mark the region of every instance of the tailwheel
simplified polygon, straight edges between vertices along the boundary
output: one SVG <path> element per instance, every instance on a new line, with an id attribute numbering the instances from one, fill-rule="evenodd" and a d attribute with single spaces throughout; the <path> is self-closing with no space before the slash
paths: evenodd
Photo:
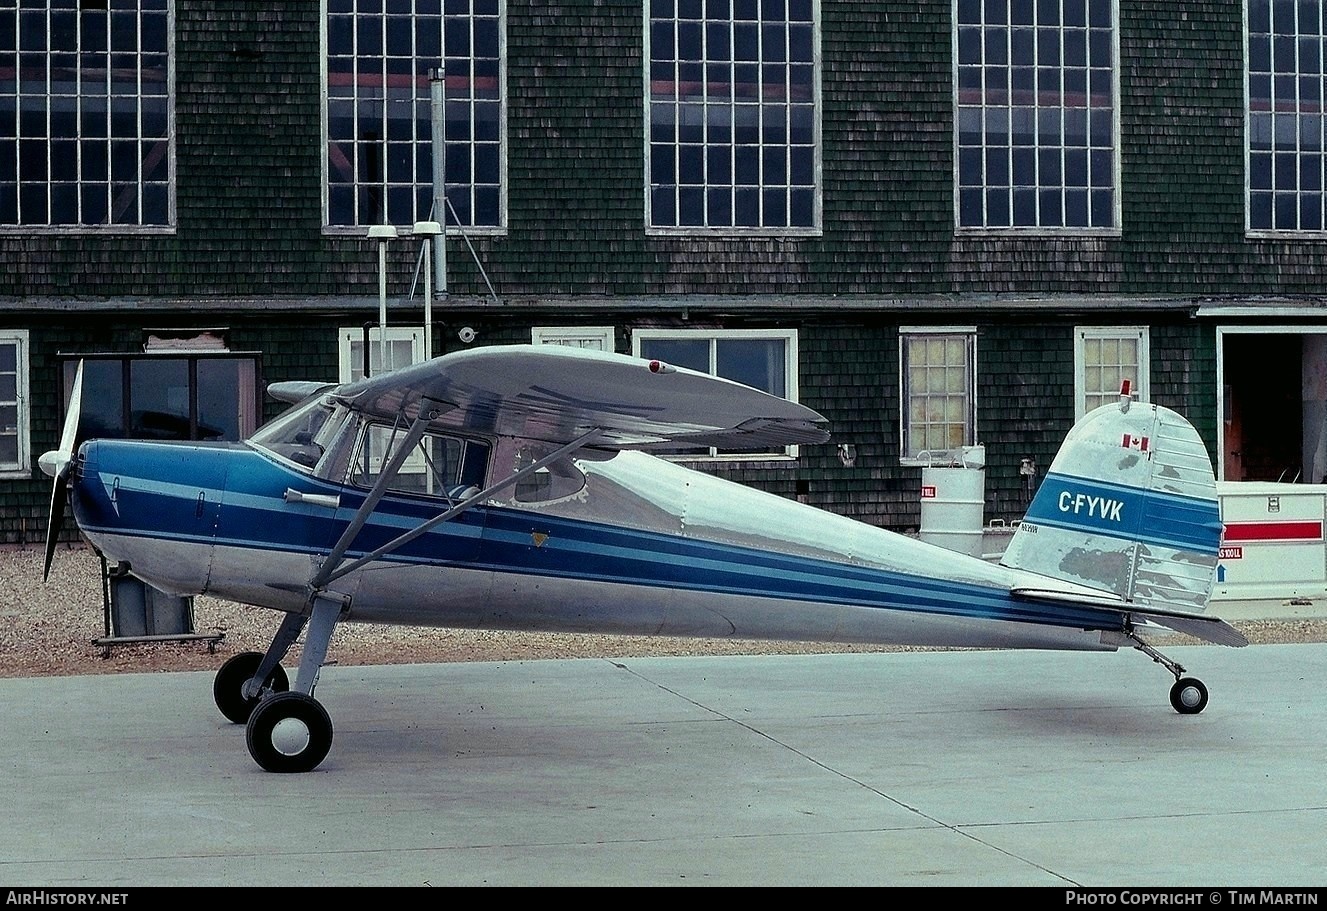
<path id="1" fill-rule="evenodd" d="M 1179 714 L 1197 714 L 1203 711 L 1208 702 L 1208 692 L 1206 687 L 1199 679 L 1184 676 L 1186 672 L 1184 667 L 1177 662 L 1163 655 L 1139 637 L 1130 626 L 1125 633 L 1133 640 L 1135 648 L 1142 652 L 1167 669 L 1174 676 L 1175 682 L 1170 691 L 1170 700 L 1173 707 Z"/>
<path id="2" fill-rule="evenodd" d="M 289 691 L 289 682 L 286 671 L 278 664 L 262 685 L 259 692 L 251 697 L 245 696 L 245 686 L 257 673 L 264 656 L 257 652 L 242 652 L 228 659 L 218 671 L 214 679 L 213 693 L 215 703 L 225 717 L 235 723 L 245 723 L 265 693 Z"/>
<path id="3" fill-rule="evenodd" d="M 246 740 L 251 755 L 260 767 L 269 772 L 294 773 L 312 771 L 326 757 L 332 743 L 333 731 L 330 717 L 322 705 L 311 696 L 298 692 L 281 692 L 261 702 L 249 718 L 246 730 Z"/>
<path id="4" fill-rule="evenodd" d="M 1206 686 L 1197 678 L 1181 677 L 1176 681 L 1170 692 L 1171 703 L 1175 710 L 1182 714 L 1198 714 L 1206 707 L 1209 697 Z"/>

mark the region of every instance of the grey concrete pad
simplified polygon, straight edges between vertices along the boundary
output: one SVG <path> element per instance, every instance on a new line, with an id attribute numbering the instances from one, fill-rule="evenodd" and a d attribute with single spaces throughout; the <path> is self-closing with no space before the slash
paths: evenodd
<path id="1" fill-rule="evenodd" d="M 1178 716 L 1168 705 L 1169 674 L 1140 654 L 989 652 L 572 660 L 325 669 L 317 692 L 337 727 L 331 754 L 318 770 L 301 776 L 264 774 L 247 755 L 243 728 L 226 723 L 212 704 L 210 673 L 0 680 L 0 757 L 9 785 L 0 791 L 0 882 L 37 886 L 270 885 L 888 885 L 1316 887 L 1327 885 L 1326 701 L 1327 645 L 1269 645 L 1238 649 L 1186 645 L 1168 651 L 1208 684 L 1213 701 L 1201 716 Z"/>

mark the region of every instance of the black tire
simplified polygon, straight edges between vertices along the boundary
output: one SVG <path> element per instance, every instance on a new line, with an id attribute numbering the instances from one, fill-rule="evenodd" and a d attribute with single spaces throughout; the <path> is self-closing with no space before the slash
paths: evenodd
<path id="1" fill-rule="evenodd" d="M 330 717 L 320 703 L 312 697 L 298 692 L 282 692 L 262 701 L 249 718 L 246 730 L 246 742 L 251 755 L 260 767 L 269 772 L 282 773 L 308 772 L 317 767 L 329 752 L 333 736 L 333 729 Z"/>
<path id="2" fill-rule="evenodd" d="M 1175 683 L 1170 692 L 1170 699 L 1173 707 L 1179 714 L 1198 714 L 1206 707 L 1209 697 L 1207 689 L 1201 681 L 1195 678 L 1181 678 Z"/>
<path id="3" fill-rule="evenodd" d="M 245 723 L 259 702 L 261 697 L 247 698 L 243 695 L 243 685 L 254 676 L 264 658 L 261 652 L 243 652 L 232 657 L 222 664 L 215 677 L 213 691 L 215 703 L 224 716 L 233 723 Z M 278 664 L 265 682 L 264 691 L 284 692 L 290 689 L 286 671 Z"/>

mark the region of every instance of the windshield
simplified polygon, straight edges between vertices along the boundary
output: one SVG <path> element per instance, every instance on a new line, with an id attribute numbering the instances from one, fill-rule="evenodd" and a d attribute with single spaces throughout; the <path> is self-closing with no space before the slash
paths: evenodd
<path id="1" fill-rule="evenodd" d="M 296 406 L 258 429 L 249 439 L 250 443 L 311 469 L 318 463 L 344 420 L 337 419 L 338 409 L 328 396 L 315 396 Z"/>

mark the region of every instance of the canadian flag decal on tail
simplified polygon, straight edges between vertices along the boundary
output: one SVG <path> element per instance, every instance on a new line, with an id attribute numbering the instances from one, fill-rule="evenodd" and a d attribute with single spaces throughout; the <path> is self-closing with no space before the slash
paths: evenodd
<path id="1" fill-rule="evenodd" d="M 1122 447 L 1138 450 L 1142 452 L 1147 452 L 1149 447 L 1149 438 L 1146 436 L 1136 436 L 1126 433 L 1124 433 L 1122 443 Z"/>

